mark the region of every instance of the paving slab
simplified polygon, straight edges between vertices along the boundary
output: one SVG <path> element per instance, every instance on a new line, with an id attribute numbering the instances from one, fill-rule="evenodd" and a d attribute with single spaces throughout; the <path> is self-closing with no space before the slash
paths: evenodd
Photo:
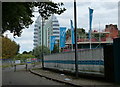
<path id="1" fill-rule="evenodd" d="M 57 73 L 49 70 L 44 70 L 40 68 L 35 68 L 37 69 L 33 68 L 35 69 L 30 69 L 30 72 L 40 76 L 43 77 L 53 80 L 60 82 L 61 82 L 75 86 L 79 86 L 84 87 L 88 86 L 93 87 L 93 86 L 96 87 L 100 86 L 104 87 L 108 86 L 115 87 L 120 87 L 120 85 L 113 83 L 103 81 L 91 79 L 84 78 L 80 78 L 80 77 L 76 79 L 75 77 L 61 73 Z"/>

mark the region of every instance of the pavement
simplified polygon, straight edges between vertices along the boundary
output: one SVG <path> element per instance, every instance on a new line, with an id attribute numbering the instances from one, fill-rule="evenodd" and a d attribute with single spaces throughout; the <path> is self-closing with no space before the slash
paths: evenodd
<path id="1" fill-rule="evenodd" d="M 98 87 L 98 86 L 102 87 L 100 86 L 104 87 L 108 86 L 113 87 L 120 87 L 120 84 L 110 83 L 112 82 L 107 82 L 103 80 L 104 81 L 100 80 L 93 79 L 83 78 L 84 77 L 80 78 L 82 77 L 76 78 L 73 76 L 61 73 L 54 72 L 50 70 L 44 70 L 41 68 L 33 67 L 35 68 L 30 69 L 30 72 L 36 75 L 38 75 L 42 77 L 46 77 L 45 78 L 59 82 L 73 86 L 80 87 L 89 87 L 87 86 L 92 87 Z"/>

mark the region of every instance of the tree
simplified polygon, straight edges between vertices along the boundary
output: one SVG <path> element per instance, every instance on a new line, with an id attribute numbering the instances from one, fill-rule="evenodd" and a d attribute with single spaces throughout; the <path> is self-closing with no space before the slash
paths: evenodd
<path id="1" fill-rule="evenodd" d="M 86 35 L 85 29 L 81 28 L 78 28 L 77 31 L 77 38 L 79 39 L 88 37 Z"/>
<path id="2" fill-rule="evenodd" d="M 59 46 L 60 45 L 56 44 L 55 43 L 53 51 L 50 53 L 58 53 L 59 51 Z"/>
<path id="3" fill-rule="evenodd" d="M 27 53 L 29 52 L 25 51 L 21 54 L 29 54 Z"/>
<path id="4" fill-rule="evenodd" d="M 22 55 L 23 54 L 32 54 L 32 51 L 26 52 L 28 51 L 23 51 Z"/>
<path id="5" fill-rule="evenodd" d="M 39 10 L 39 12 L 41 16 L 42 17 L 46 19 L 50 16 L 52 15 L 50 14 L 55 14 L 53 13 L 58 14 L 59 14 L 59 15 L 65 11 L 67 9 L 63 8 L 59 8 L 59 7 L 65 5 L 62 3 L 54 3 L 50 1 L 48 2 L 39 2 L 35 3 L 35 6 L 38 6 Z"/>
<path id="6" fill-rule="evenodd" d="M 99 40 L 99 38 L 105 38 L 106 36 L 106 34 L 104 34 L 100 33 L 102 34 L 98 33 L 96 34 L 92 34 L 92 37 L 97 38 L 95 39 Z"/>
<path id="7" fill-rule="evenodd" d="M 17 56 L 18 50 L 19 52 L 19 47 L 20 47 L 15 41 L 11 41 L 9 38 L 2 36 L 2 58 L 5 59 L 13 58 L 16 54 Z"/>
<path id="8" fill-rule="evenodd" d="M 77 28 L 77 38 L 82 38 L 86 37 L 86 34 L 85 29 L 81 28 Z M 71 29 L 68 29 L 66 33 L 66 38 L 67 40 L 71 38 Z"/>
<path id="9" fill-rule="evenodd" d="M 59 53 L 59 43 L 60 45 L 59 40 L 55 41 L 58 42 L 54 44 L 54 48 L 52 52 L 51 50 L 51 53 Z"/>
<path id="10" fill-rule="evenodd" d="M 3 27 L 2 33 L 3 33 L 7 30 L 8 30 L 15 35 L 20 36 L 21 32 L 22 34 L 22 29 L 26 28 L 27 27 L 28 29 L 28 25 L 32 24 L 33 22 L 31 18 L 32 16 L 33 18 L 32 12 L 33 4 L 29 2 L 25 3 L 26 2 L 19 2 L 21 3 L 15 2 L 3 2 L 2 5 L 2 17 L 3 15 L 2 20 L 2 29 Z"/>
<path id="11" fill-rule="evenodd" d="M 118 30 L 118 36 L 120 39 L 120 30 Z"/>
<path id="12" fill-rule="evenodd" d="M 70 39 L 71 35 L 71 29 L 68 29 L 66 32 L 66 40 Z"/>
<path id="13" fill-rule="evenodd" d="M 46 19 L 52 14 L 60 14 L 62 13 L 67 9 L 60 7 L 64 4 L 62 3 L 55 3 L 50 1 L 48 2 L 3 2 L 2 5 L 2 33 L 3 33 L 8 30 L 12 33 L 13 33 L 14 36 L 20 36 L 22 32 L 22 29 L 28 28 L 30 24 L 31 25 L 33 22 L 31 18 L 35 15 L 32 15 L 32 14 L 34 11 L 34 9 L 32 8 L 37 7 L 39 8 L 39 12 L 41 16 L 42 17 Z"/>
<path id="14" fill-rule="evenodd" d="M 2 37 L 0 35 L 0 48 L 2 48 Z M 2 49 L 0 49 L 0 59 L 2 59 Z"/>
<path id="15" fill-rule="evenodd" d="M 44 55 L 50 54 L 50 51 L 48 47 L 43 46 L 43 49 L 42 48 L 42 46 L 38 46 L 34 48 L 33 51 L 33 55 L 38 58 L 42 58 L 42 50 L 43 52 Z"/>
<path id="16" fill-rule="evenodd" d="M 78 34 L 85 34 L 85 29 L 81 28 L 78 28 L 77 31 Z"/>
<path id="17" fill-rule="evenodd" d="M 29 51 L 28 54 L 33 54 L 32 51 Z"/>
<path id="18" fill-rule="evenodd" d="M 29 58 L 34 58 L 36 57 L 31 54 L 18 54 L 13 58 L 21 60 L 25 60 Z"/>

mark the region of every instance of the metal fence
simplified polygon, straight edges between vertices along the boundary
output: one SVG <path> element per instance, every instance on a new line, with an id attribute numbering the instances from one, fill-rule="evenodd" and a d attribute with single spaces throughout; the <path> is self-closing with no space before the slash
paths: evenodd
<path id="1" fill-rule="evenodd" d="M 82 72 L 99 73 L 103 74 L 104 72 L 104 59 L 103 48 L 98 48 L 96 49 L 91 49 L 90 51 L 90 49 L 78 51 L 78 71 L 81 72 Z M 44 66 L 45 68 L 56 69 L 61 70 L 65 70 L 73 72 L 75 72 L 75 53 L 73 52 L 67 52 L 63 53 L 59 53 L 55 54 L 47 55 L 44 56 Z"/>

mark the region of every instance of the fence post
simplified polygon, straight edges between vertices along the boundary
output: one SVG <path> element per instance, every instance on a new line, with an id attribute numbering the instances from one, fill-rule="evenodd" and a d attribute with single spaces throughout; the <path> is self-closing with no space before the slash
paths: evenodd
<path id="1" fill-rule="evenodd" d="M 114 71 L 115 81 L 116 83 L 120 83 L 120 38 L 117 38 L 113 40 L 113 44 L 114 56 L 114 69 L 115 73 Z"/>
<path id="2" fill-rule="evenodd" d="M 114 79 L 114 64 L 113 60 L 114 62 L 113 49 L 113 45 L 106 45 L 104 48 L 104 75 L 106 80 L 108 81 L 112 81 L 113 83 Z"/>
<path id="3" fill-rule="evenodd" d="M 120 38 L 117 38 L 113 40 L 113 45 L 108 45 L 104 47 L 104 68 L 105 78 L 107 81 L 111 81 L 116 83 L 120 83 Z"/>

